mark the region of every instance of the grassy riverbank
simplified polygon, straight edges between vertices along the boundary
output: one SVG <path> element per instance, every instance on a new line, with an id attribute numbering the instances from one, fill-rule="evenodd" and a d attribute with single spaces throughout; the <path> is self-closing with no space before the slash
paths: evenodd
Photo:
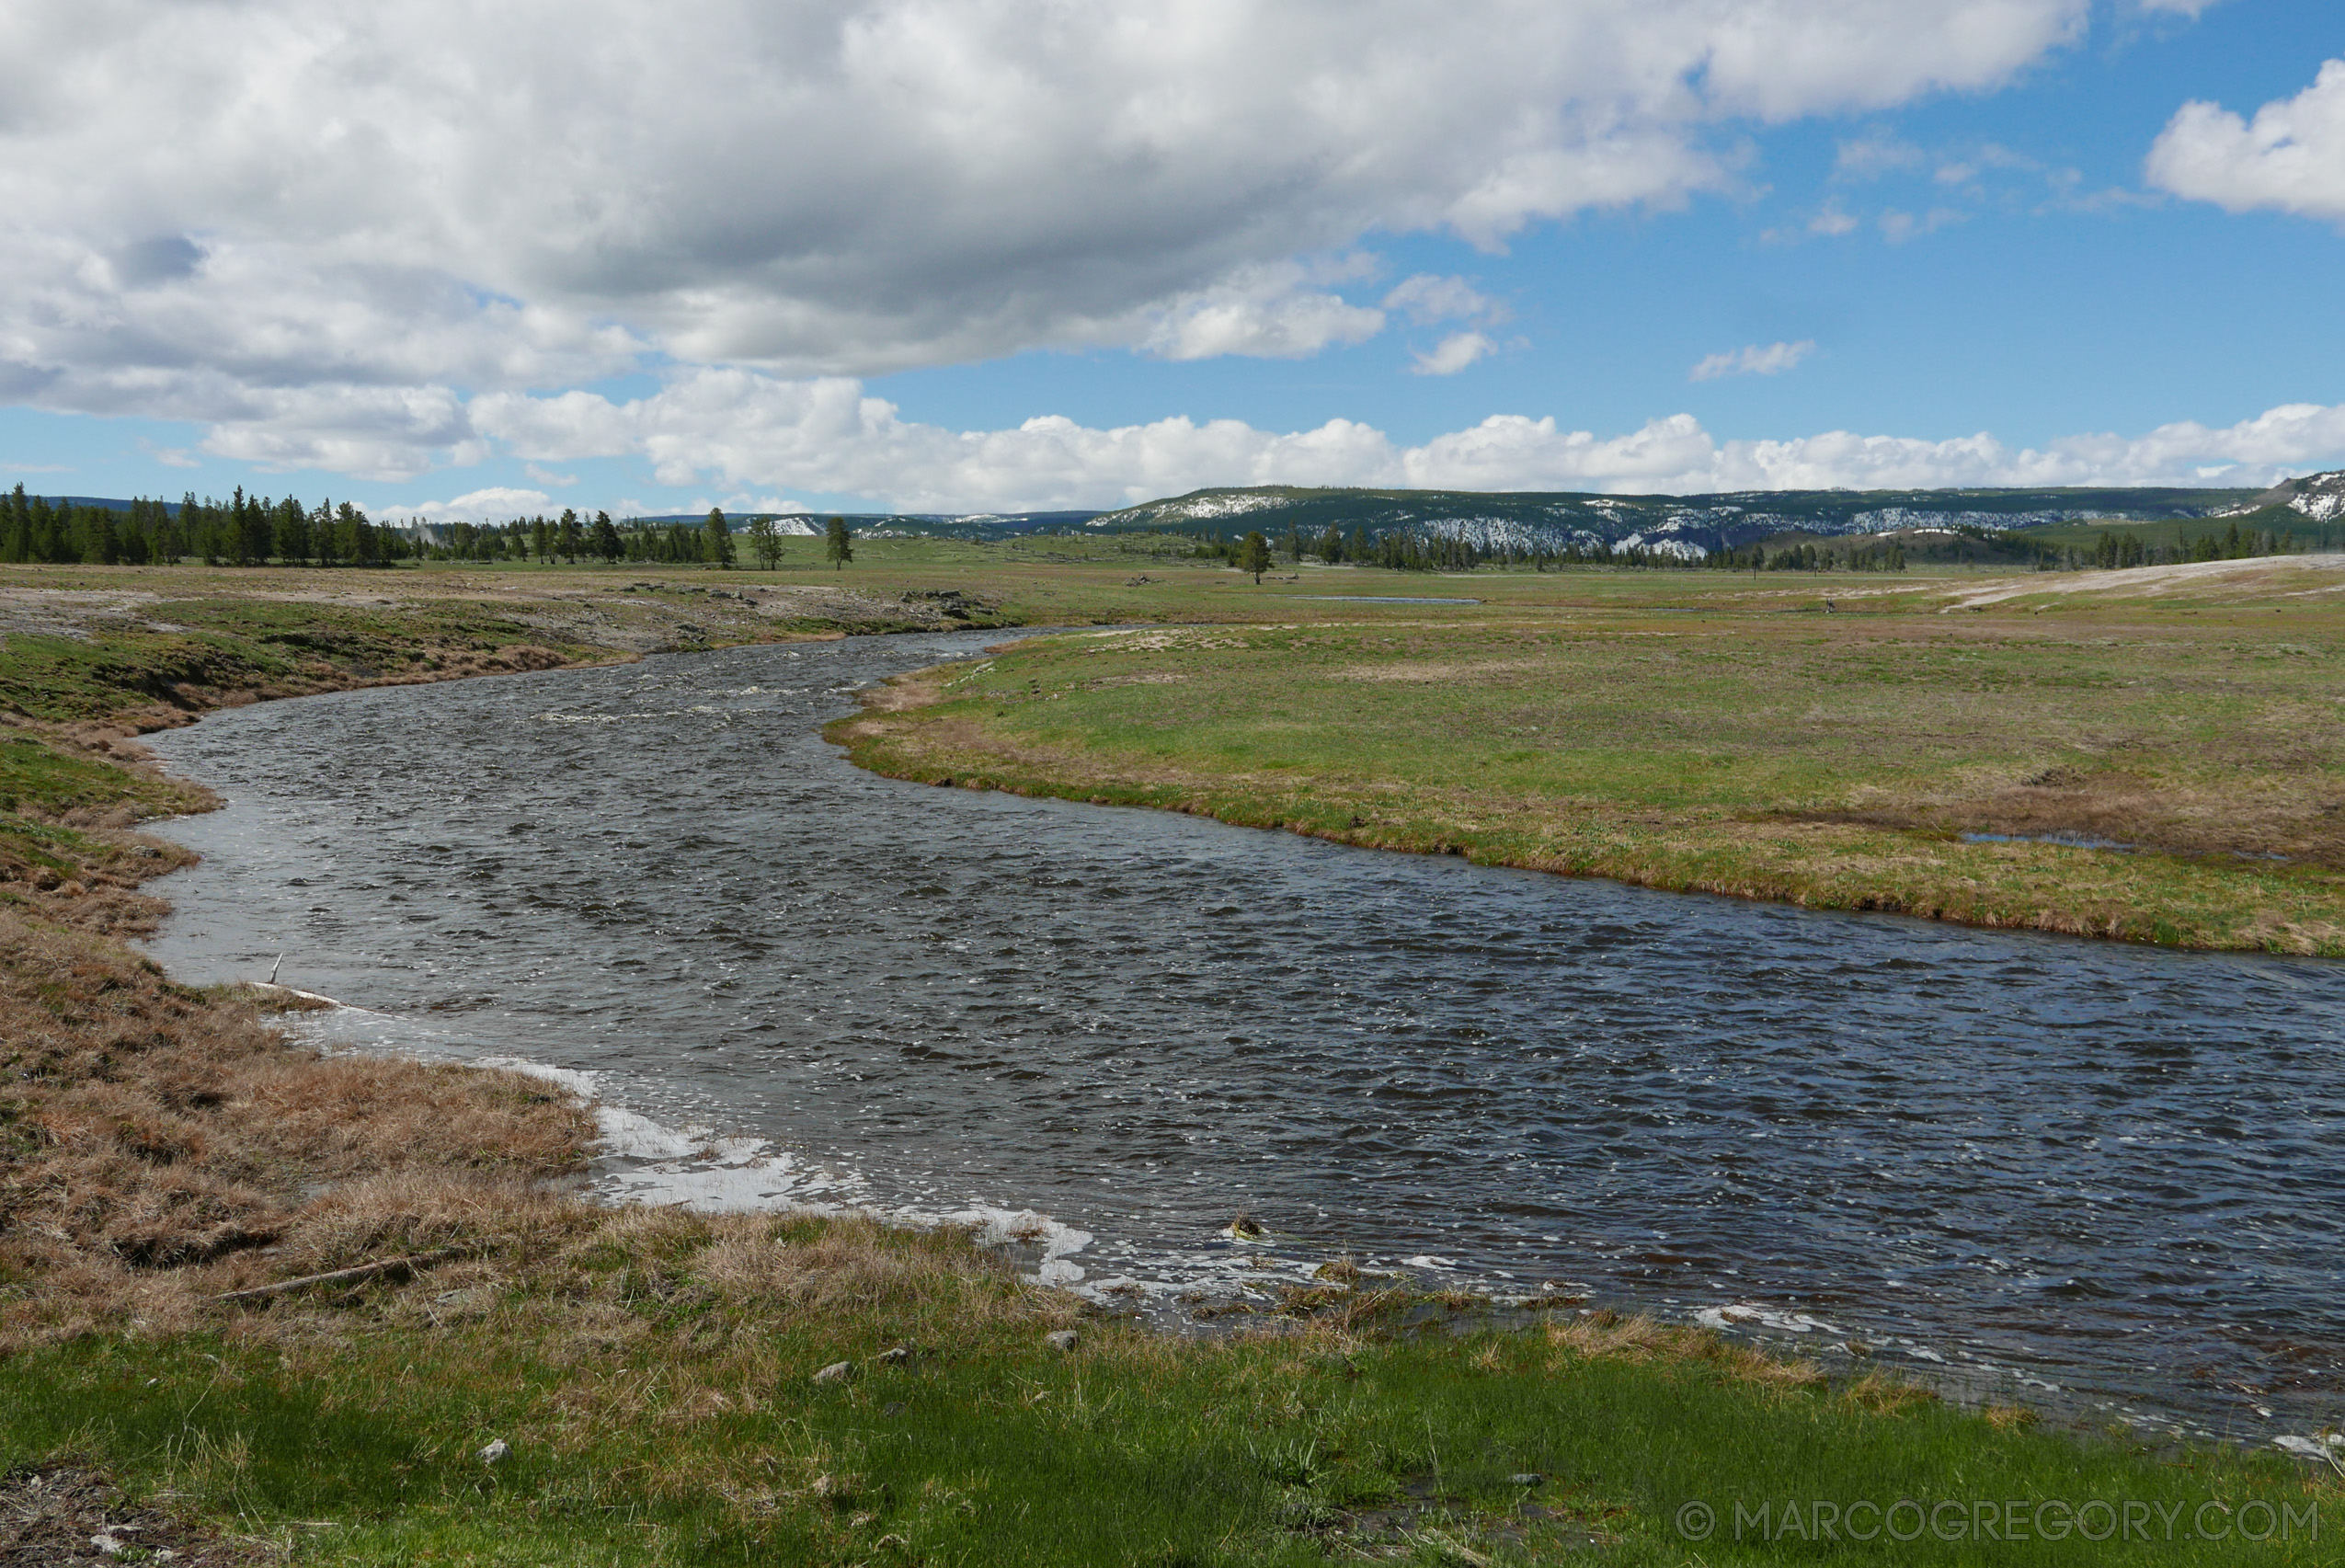
<path id="1" fill-rule="evenodd" d="M 737 600 L 704 608 L 678 590 L 383 574 L 177 574 L 131 589 L 8 580 L 10 625 L 0 671 L 0 1564 L 91 1562 L 555 1564 L 888 1563 L 1768 1562 L 2320 1562 L 2345 1513 L 2334 1478 L 2276 1456 L 2154 1454 L 2124 1440 L 2042 1433 L 2013 1411 L 1958 1412 L 1882 1378 L 1826 1376 L 1694 1333 L 1566 1309 L 1508 1333 L 1336 1268 L 1322 1288 L 1285 1292 L 1230 1336 L 1192 1345 L 1103 1316 L 960 1238 L 803 1216 L 716 1218 L 592 1207 L 567 1195 L 593 1133 L 582 1109 L 526 1076 L 308 1053 L 274 1032 L 276 996 L 179 987 L 124 944 L 161 912 L 147 885 L 185 857 L 137 823 L 208 801 L 142 762 L 127 730 L 274 692 L 524 667 L 524 647 L 566 662 L 827 630 L 818 618 Z M 1121 586 L 1049 577 L 1056 602 L 997 583 L 1001 616 L 1108 606 Z M 1936 1511 L 1918 1541 L 1867 1514 L 1905 1497 Z M 1647 588 L 1534 583 L 1516 591 L 1599 598 Z M 1244 630 L 1186 657 L 1243 654 L 1272 631 Z M 1180 591 L 1256 604 L 1218 573 Z M 2050 1541 L 2042 1524 L 2083 1507 L 2085 1531 Z M 1716 1512 L 1711 1539 L 1686 1536 L 1693 1503 Z M 1735 1507 L 1771 1522 L 1734 1537 Z"/>
<path id="2" fill-rule="evenodd" d="M 1487 604 L 1466 615 L 1394 606 L 1377 617 L 1070 636 L 1023 644 L 979 667 L 905 679 L 831 732 L 863 765 L 899 777 L 1174 809 L 1355 842 L 1696 891 L 2203 947 L 2345 956 L 2345 733 L 2336 704 L 2345 656 L 2345 559 L 2305 558 L 2075 577 L 1778 587 L 1691 572 L 1549 608 Z"/>

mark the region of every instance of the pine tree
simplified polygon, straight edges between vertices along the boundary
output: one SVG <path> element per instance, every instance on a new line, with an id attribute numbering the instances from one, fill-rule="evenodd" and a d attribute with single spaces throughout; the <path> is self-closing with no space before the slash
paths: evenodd
<path id="1" fill-rule="evenodd" d="M 759 516 L 748 525 L 753 551 L 761 567 L 769 571 L 777 569 L 783 548 L 780 532 L 775 520 L 769 516 Z"/>
<path id="2" fill-rule="evenodd" d="M 1264 573 L 1273 565 L 1270 548 L 1264 535 L 1258 531 L 1247 532 L 1241 545 L 1237 564 L 1240 570 L 1252 574 L 1256 584 L 1260 583 Z"/>
<path id="3" fill-rule="evenodd" d="M 835 571 L 852 560 L 852 534 L 844 516 L 832 516 L 827 524 L 826 545 L 827 557 L 833 562 Z"/>
<path id="4" fill-rule="evenodd" d="M 704 525 L 704 549 L 705 558 L 725 569 L 731 569 L 735 563 L 735 550 L 726 518 L 720 508 L 712 508 Z"/>

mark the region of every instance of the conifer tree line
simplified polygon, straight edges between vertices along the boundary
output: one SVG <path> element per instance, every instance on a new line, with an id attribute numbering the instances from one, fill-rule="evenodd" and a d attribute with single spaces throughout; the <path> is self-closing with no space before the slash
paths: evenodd
<path id="1" fill-rule="evenodd" d="M 2145 566 L 2238 559 L 2326 551 L 2333 548 L 2330 527 L 2323 524 L 2308 534 L 2288 530 L 2241 529 L 2235 519 L 2221 535 L 2210 531 L 2197 537 L 2183 536 L 2171 545 L 2148 545 L 2137 535 L 2104 533 L 2088 551 L 2071 547 L 2066 551 L 2067 564 L 2074 568 L 2120 569 Z"/>
<path id="2" fill-rule="evenodd" d="M 21 484 L 0 499 L 0 564 L 145 565 L 200 560 L 205 565 L 383 566 L 403 561 L 580 563 L 585 562 L 734 566 L 738 556 L 731 524 L 719 508 L 700 523 L 663 523 L 637 518 L 616 522 L 607 511 L 518 518 L 503 523 L 375 521 L 351 503 L 325 500 L 306 508 L 296 498 L 247 496 L 241 487 L 225 502 L 188 494 L 177 506 L 140 498 L 120 509 L 50 500 L 28 494 Z M 783 536 L 772 516 L 761 516 L 749 522 L 749 544 L 761 566 L 778 566 Z M 845 536 L 844 520 L 833 520 L 833 533 Z"/>
<path id="3" fill-rule="evenodd" d="M 293 498 L 247 497 L 240 486 L 229 502 L 185 497 L 176 509 L 160 500 L 134 499 L 125 510 L 29 497 L 21 484 L 0 501 L 0 563 L 25 564 L 143 565 L 198 558 L 207 564 L 381 565 L 416 555 L 418 541 L 401 531 L 376 524 L 352 504 L 324 501 L 308 509 Z"/>

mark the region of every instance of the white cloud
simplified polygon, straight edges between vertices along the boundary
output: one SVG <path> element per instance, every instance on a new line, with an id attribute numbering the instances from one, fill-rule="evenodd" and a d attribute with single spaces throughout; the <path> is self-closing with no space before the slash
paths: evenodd
<path id="1" fill-rule="evenodd" d="M 2332 221 L 2345 221 L 2345 58 L 2325 62 L 2314 84 L 2292 98 L 2263 104 L 2250 122 L 2210 101 L 2191 101 L 2176 113 L 2154 143 L 2145 166 L 2150 183 L 2178 196 L 2213 202 L 2233 212 L 2267 208 Z"/>
<path id="2" fill-rule="evenodd" d="M 1365 234 L 1447 231 L 1494 246 L 1527 224 L 1595 207 L 1671 204 L 1733 182 L 1738 122 L 1882 109 L 1936 91 L 1987 89 L 2082 34 L 2089 0 L 795 0 L 791 3 L 408 0 L 389 6 L 349 0 L 17 0 L 0 14 L 0 402 L 214 423 L 213 452 L 392 476 L 463 441 L 427 412 L 475 394 L 559 388 L 653 364 L 746 363 L 784 374 L 869 373 L 1049 347 L 1141 346 L 1167 355 L 1308 353 L 1376 330 L 1376 312 L 1310 280 L 1263 292 L 1264 271 L 1344 248 Z"/>
<path id="3" fill-rule="evenodd" d="M 533 464 L 526 464 L 523 468 L 527 476 L 542 485 L 548 485 L 557 487 L 567 487 L 575 486 L 578 478 L 574 475 L 565 475 Z"/>
<path id="4" fill-rule="evenodd" d="M 909 421 L 852 380 L 788 381 L 735 369 L 691 372 L 653 395 L 616 405 L 582 393 L 557 398 L 480 398 L 473 421 L 487 433 L 523 432 L 536 458 L 631 454 L 650 459 L 664 482 L 683 486 L 709 478 L 728 488 L 868 496 L 907 511 L 1111 507 L 1213 485 L 1296 484 L 1694 493 L 1782 487 L 2202 484 L 2207 465 L 2236 465 L 2225 483 L 2253 485 L 2317 466 L 2345 464 L 2345 406 L 2288 405 L 2225 429 L 2178 422 L 2133 438 L 2092 433 L 2014 451 L 1987 433 L 1938 440 L 1834 431 L 1786 440 L 1719 441 L 1690 415 L 1676 414 L 1613 437 L 1561 429 L 1553 419 L 1503 414 L 1409 448 L 1367 425 L 1338 418 L 1309 431 L 1268 432 L 1235 420 L 1168 419 L 1102 429 L 1053 415 L 999 430 L 958 431 Z"/>
<path id="5" fill-rule="evenodd" d="M 761 497 L 743 492 L 731 495 L 715 501 L 703 504 L 699 509 L 704 511 L 707 505 L 718 505 L 729 513 L 774 514 L 787 518 L 801 518 L 812 515 L 812 509 L 803 502 L 770 495 Z M 800 525 L 783 530 L 791 532 L 812 532 L 811 528 Z"/>
<path id="6" fill-rule="evenodd" d="M 1739 375 L 1776 375 L 1794 368 L 1813 352 L 1816 346 L 1813 339 L 1795 342 L 1779 342 L 1763 347 L 1753 345 L 1735 350 L 1710 354 L 1691 368 L 1688 381 L 1702 382 Z"/>
<path id="7" fill-rule="evenodd" d="M 1886 132 L 1876 132 L 1838 143 L 1834 172 L 1839 177 L 1856 179 L 1870 179 L 1920 166 L 1927 158 L 1922 149 Z"/>
<path id="8" fill-rule="evenodd" d="M 1182 294 L 1158 311 L 1139 346 L 1163 359 L 1184 361 L 1232 355 L 1271 358 L 1308 358 L 1333 345 L 1362 342 L 1382 331 L 1386 317 L 1380 310 L 1351 305 L 1339 296 L 1313 287 L 1309 271 L 1296 263 L 1248 268 L 1212 288 Z"/>
<path id="9" fill-rule="evenodd" d="M 473 432 L 464 404 L 447 388 L 325 383 L 292 388 L 245 388 L 223 395 L 223 407 L 201 444 L 212 454 L 252 463 L 272 472 L 298 468 L 324 469 L 370 480 L 410 477 L 445 462 L 464 464 L 484 460 L 489 450 Z"/>
<path id="10" fill-rule="evenodd" d="M 557 509 L 551 497 L 540 490 L 505 487 L 487 487 L 470 492 L 445 502 L 431 502 L 383 508 L 373 512 L 378 518 L 404 522 L 412 520 L 435 523 L 457 521 L 508 521 L 520 517 L 543 514 Z"/>
<path id="11" fill-rule="evenodd" d="M 1460 277 L 1419 273 L 1407 279 L 1389 292 L 1382 303 L 1385 310 L 1402 312 L 1416 325 L 1426 326 L 1450 320 L 1495 322 L 1504 319 L 1504 309 Z"/>
<path id="12" fill-rule="evenodd" d="M 1967 214 L 1951 208 L 1937 207 L 1919 216 L 1896 209 L 1884 210 L 1878 220 L 1880 228 L 1887 240 L 1893 244 L 1901 244 L 1966 220 Z"/>
<path id="13" fill-rule="evenodd" d="M 1810 233 L 1835 237 L 1844 235 L 1856 230 L 1859 225 L 1859 221 L 1842 208 L 1836 200 L 1827 202 L 1809 223 L 1808 229 Z"/>
<path id="14" fill-rule="evenodd" d="M 1413 374 L 1447 376 L 1460 372 L 1495 350 L 1496 346 L 1493 340 L 1478 330 L 1447 335 L 1430 353 L 1418 353 L 1413 356 Z"/>

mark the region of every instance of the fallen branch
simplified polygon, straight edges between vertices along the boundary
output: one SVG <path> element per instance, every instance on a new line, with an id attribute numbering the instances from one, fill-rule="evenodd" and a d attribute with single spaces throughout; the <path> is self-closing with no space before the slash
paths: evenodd
<path id="1" fill-rule="evenodd" d="M 216 1302 L 228 1303 L 266 1298 L 317 1285 L 361 1280 L 401 1270 L 413 1270 L 453 1259 L 469 1249 L 450 1247 L 425 1253 L 414 1254 L 228 1292 L 214 1297 Z"/>

